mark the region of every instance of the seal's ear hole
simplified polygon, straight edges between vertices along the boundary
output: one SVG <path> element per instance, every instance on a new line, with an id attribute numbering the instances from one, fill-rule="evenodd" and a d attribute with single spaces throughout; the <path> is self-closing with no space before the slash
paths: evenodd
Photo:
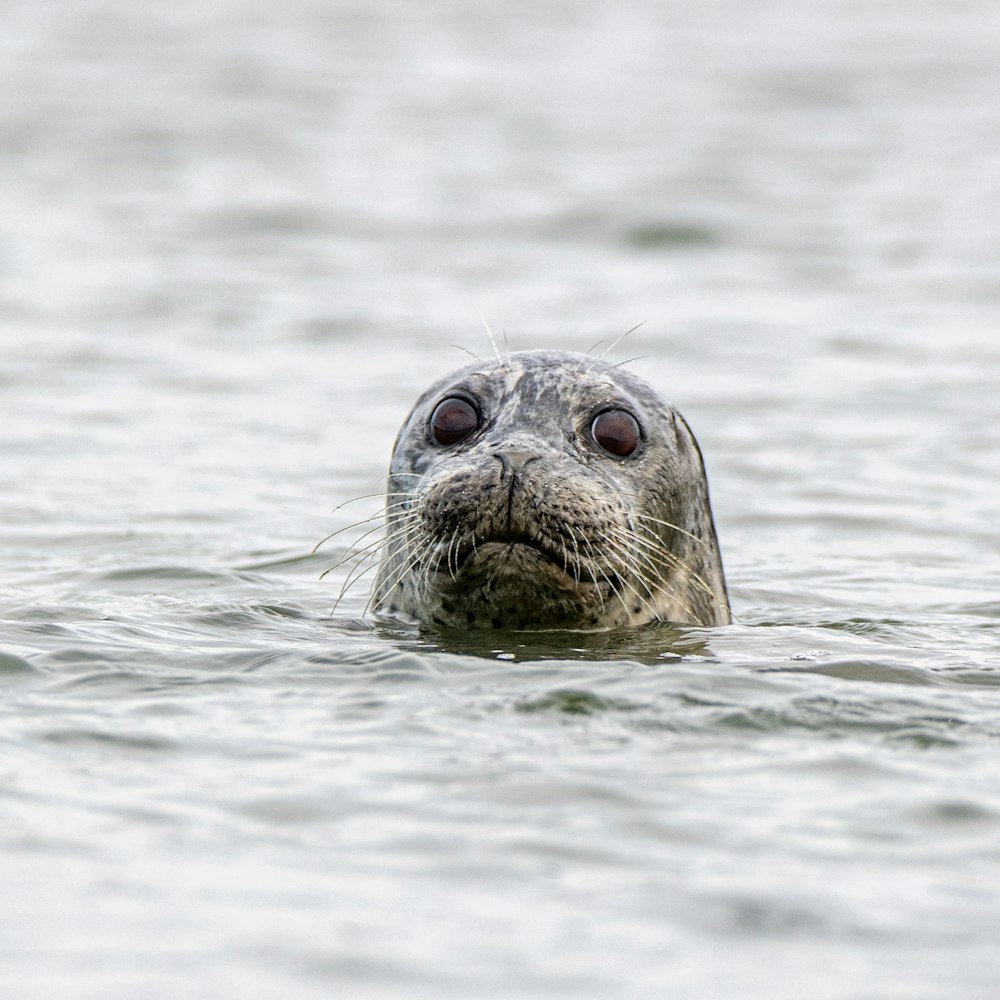
<path id="1" fill-rule="evenodd" d="M 458 444 L 465 440 L 478 428 L 480 421 L 479 413 L 471 403 L 461 397 L 448 397 L 437 404 L 430 417 L 429 428 L 433 438 L 439 445 L 448 446 Z"/>
<path id="2" fill-rule="evenodd" d="M 625 410 L 615 409 L 604 411 L 596 416 L 591 427 L 591 434 L 597 445 L 605 451 L 617 457 L 627 457 L 635 452 L 641 442 L 641 430 L 635 418 Z"/>

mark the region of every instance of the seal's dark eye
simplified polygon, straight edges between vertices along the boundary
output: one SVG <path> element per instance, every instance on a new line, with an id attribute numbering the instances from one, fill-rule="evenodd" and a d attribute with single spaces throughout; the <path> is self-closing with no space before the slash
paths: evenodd
<path id="1" fill-rule="evenodd" d="M 434 439 L 438 444 L 446 446 L 458 444 L 467 438 L 478 428 L 480 419 L 477 411 L 467 400 L 456 397 L 449 397 L 437 404 L 430 418 L 430 430 Z"/>
<path id="2" fill-rule="evenodd" d="M 594 441 L 605 451 L 617 457 L 626 457 L 634 453 L 639 446 L 641 435 L 639 424 L 631 414 L 623 410 L 616 409 L 602 412 L 594 419 L 591 430 Z"/>

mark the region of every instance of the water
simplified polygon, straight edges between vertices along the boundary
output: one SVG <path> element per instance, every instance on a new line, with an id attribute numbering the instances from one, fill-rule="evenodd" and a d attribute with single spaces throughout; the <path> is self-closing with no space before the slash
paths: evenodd
<path id="1" fill-rule="evenodd" d="M 990 2 L 608 3 L 181 2 L 168 5 L 11 1 L 0 34 L 0 714 L 0 977 L 5 997 L 398 997 L 985 998 L 1000 988 L 1000 539 L 996 517 L 1000 459 L 1000 15 Z M 645 321 L 614 353 L 677 402 L 698 434 L 707 459 L 737 625 L 713 630 L 659 626 L 608 636 L 459 635 L 370 621 L 360 585 L 331 612 L 343 575 L 318 579 L 343 551 L 341 535 L 311 555 L 318 539 L 375 511 L 381 483 L 396 427 L 428 380 L 489 349 L 480 313 L 517 346 L 579 349 Z"/>

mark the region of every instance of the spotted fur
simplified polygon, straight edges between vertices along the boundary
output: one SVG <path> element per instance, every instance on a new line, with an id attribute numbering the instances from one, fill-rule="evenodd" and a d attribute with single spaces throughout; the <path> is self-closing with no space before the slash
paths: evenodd
<path id="1" fill-rule="evenodd" d="M 385 613 L 449 626 L 515 629 L 598 629 L 660 621 L 718 626 L 731 621 L 725 581 L 700 449 L 680 413 L 636 375 L 598 359 L 564 352 L 536 351 L 502 355 L 494 362 L 468 366 L 439 380 L 419 398 L 397 437 L 388 476 L 387 539 L 375 586 L 375 608 Z M 435 442 L 428 423 L 435 406 L 450 395 L 471 401 L 480 414 L 479 428 L 466 440 L 446 447 Z M 590 432 L 596 416 L 607 409 L 625 409 L 637 419 L 642 433 L 638 449 L 626 458 L 607 454 Z"/>

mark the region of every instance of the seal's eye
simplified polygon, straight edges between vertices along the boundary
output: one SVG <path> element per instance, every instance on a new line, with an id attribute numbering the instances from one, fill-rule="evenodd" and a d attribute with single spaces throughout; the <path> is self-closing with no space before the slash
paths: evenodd
<path id="1" fill-rule="evenodd" d="M 594 440 L 605 452 L 618 457 L 627 457 L 635 452 L 641 440 L 641 433 L 638 421 L 629 413 L 618 408 L 600 413 L 594 420 L 590 431 Z"/>
<path id="2" fill-rule="evenodd" d="M 430 418 L 430 431 L 435 441 L 441 445 L 448 446 L 460 443 L 470 436 L 479 426 L 480 418 L 478 412 L 467 400 L 457 397 L 449 397 L 437 404 Z"/>

